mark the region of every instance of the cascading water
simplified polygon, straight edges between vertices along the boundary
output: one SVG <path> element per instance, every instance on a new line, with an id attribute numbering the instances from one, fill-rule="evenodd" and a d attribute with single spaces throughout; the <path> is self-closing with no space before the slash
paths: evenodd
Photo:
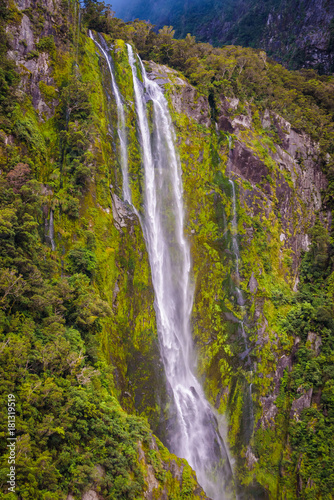
<path id="1" fill-rule="evenodd" d="M 141 222 L 148 250 L 155 296 L 155 306 L 160 346 L 167 379 L 172 392 L 176 410 L 176 427 L 173 431 L 174 438 L 171 442 L 172 451 L 188 460 L 189 464 L 195 469 L 200 483 L 208 494 L 215 500 L 221 500 L 229 498 L 232 482 L 232 472 L 227 452 L 223 440 L 219 434 L 217 422 L 211 407 L 206 400 L 201 386 L 193 373 L 193 349 L 190 325 L 193 297 L 193 292 L 190 280 L 191 262 L 189 249 L 184 233 L 181 170 L 174 146 L 174 134 L 166 100 L 158 84 L 148 79 L 146 72 L 139 58 L 143 83 L 137 78 L 136 60 L 131 46 L 128 45 L 129 62 L 132 70 L 135 100 L 144 171 L 144 204 Z M 153 132 L 151 136 L 148 120 L 146 103 L 152 101 L 153 111 Z"/>
<path id="2" fill-rule="evenodd" d="M 48 235 L 50 239 L 51 247 L 52 251 L 56 251 L 56 247 L 54 239 L 54 224 L 53 211 L 51 208 L 50 213 L 49 226 Z"/>
<path id="3" fill-rule="evenodd" d="M 237 226 L 237 218 L 236 203 L 235 186 L 233 180 L 230 179 L 229 182 L 232 187 L 232 206 L 233 210 L 232 225 L 232 249 L 234 254 L 235 260 L 235 272 L 237 284 L 236 287 L 237 302 L 239 306 L 243 307 L 245 303 L 241 289 L 239 288 L 240 280 L 239 264 L 240 256 L 238 243 L 237 238 L 238 227 Z M 240 322 L 240 323 L 246 350 L 246 353 L 248 350 L 248 346 L 246 333 L 245 333 L 243 321 Z M 248 357 L 249 364 L 250 363 L 249 356 Z"/>
<path id="4" fill-rule="evenodd" d="M 117 129 L 120 145 L 120 157 L 123 182 L 123 199 L 131 205 L 131 194 L 129 181 L 128 166 L 127 139 L 126 132 L 126 125 L 125 114 L 121 94 L 117 85 L 113 69 L 113 63 L 108 51 L 107 47 L 103 48 L 102 44 L 105 44 L 103 37 L 101 37 L 101 43 L 96 41 L 90 29 L 89 31 L 89 35 L 103 55 L 107 63 L 110 74 L 111 80 L 112 91 L 115 98 L 117 110 Z"/>
<path id="5" fill-rule="evenodd" d="M 235 260 L 235 272 L 237 285 L 236 286 L 236 295 L 237 303 L 243 311 L 245 303 L 241 289 L 239 288 L 240 280 L 239 264 L 240 256 L 239 247 L 237 238 L 238 230 L 235 187 L 233 179 L 228 179 L 232 187 L 232 206 L 233 210 L 232 223 L 232 248 Z M 252 384 L 249 384 L 247 389 L 248 393 L 245 403 L 246 409 L 249 412 L 247 420 L 248 420 L 244 425 L 245 428 L 244 433 L 246 437 L 246 441 L 248 442 L 252 434 L 254 422 L 252 392 Z M 244 320 L 239 321 L 241 335 L 243 339 L 245 350 L 241 355 L 241 359 L 247 359 L 246 365 L 251 369 L 252 365 L 249 354 L 250 350 L 244 325 Z"/>

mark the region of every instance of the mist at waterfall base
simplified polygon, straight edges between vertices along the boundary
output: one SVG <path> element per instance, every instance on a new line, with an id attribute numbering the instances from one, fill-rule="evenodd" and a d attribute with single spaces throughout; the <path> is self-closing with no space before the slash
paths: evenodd
<path id="1" fill-rule="evenodd" d="M 218 429 L 218 425 L 212 408 L 205 398 L 203 390 L 194 373 L 193 361 L 194 357 L 190 323 L 193 300 L 193 293 L 191 281 L 191 261 L 189 247 L 184 234 L 184 217 L 181 169 L 174 145 L 174 133 L 167 102 L 159 85 L 148 78 L 144 66 L 134 53 L 131 46 L 127 45 L 129 61 L 132 72 L 136 112 L 144 175 L 143 191 L 144 203 L 140 211 L 134 208 L 140 219 L 148 251 L 155 296 L 155 307 L 160 349 L 166 376 L 173 399 L 176 417 L 172 435 L 169 436 L 169 446 L 172 452 L 186 459 L 196 472 L 198 480 L 207 494 L 215 500 L 226 500 L 233 497 L 233 475 L 227 451 Z M 94 40 L 106 60 L 111 74 L 112 88 L 117 106 L 123 107 L 123 102 L 116 97 L 119 92 L 109 56 L 99 43 Z M 151 135 L 146 106 L 150 100 L 153 107 L 153 131 Z M 121 111 L 118 111 L 118 137 L 122 126 Z M 138 63 L 142 77 L 142 83 L 137 77 L 137 69 Z M 120 162 L 125 169 L 125 158 Z M 121 143 L 119 153 L 124 154 Z"/>

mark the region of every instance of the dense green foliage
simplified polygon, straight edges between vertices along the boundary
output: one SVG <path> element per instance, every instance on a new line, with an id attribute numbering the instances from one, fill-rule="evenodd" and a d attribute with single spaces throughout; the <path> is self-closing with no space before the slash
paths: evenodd
<path id="1" fill-rule="evenodd" d="M 289 429 L 288 437 L 293 453 L 291 458 L 285 461 L 284 467 L 297 467 L 299 479 L 298 483 L 301 495 L 305 490 L 306 484 L 314 483 L 304 498 L 331 498 L 334 488 L 334 458 L 331 443 L 334 432 L 334 388 L 333 384 L 334 362 L 334 325 L 333 316 L 334 306 L 332 288 L 333 273 L 332 249 L 327 232 L 319 220 L 311 231 L 312 244 L 310 250 L 305 254 L 301 267 L 301 280 L 296 304 L 282 323 L 284 329 L 300 338 L 296 355 L 296 362 L 288 380 L 290 401 L 311 390 L 313 404 L 302 412 L 300 420 L 294 417 Z"/>
<path id="2" fill-rule="evenodd" d="M 17 23 L 20 18 L 19 12 L 15 9 L 9 9 L 5 0 L 1 0 L 0 5 L 0 117 L 2 126 L 8 126 L 9 119 L 12 108 L 12 97 L 15 89 L 15 85 L 19 82 L 19 78 L 17 74 L 15 62 L 8 58 L 7 53 L 9 48 L 8 41 L 8 36 L 5 30 L 5 27 L 8 22 L 12 22 Z"/>
<path id="3" fill-rule="evenodd" d="M 109 212 L 111 182 L 121 192 L 118 167 L 108 134 L 115 117 L 115 109 L 107 107 L 103 93 L 101 72 L 93 42 L 77 31 L 76 5 L 69 4 L 52 13 L 61 25 L 70 27 L 65 37 L 56 33 L 40 39 L 33 51 L 25 55 L 27 61 L 48 55 L 50 67 L 50 78 L 38 81 L 39 97 L 49 106 L 51 118 L 36 113 L 29 92 L 16 91 L 19 81 L 25 90 L 26 72 L 18 74 L 15 62 L 6 57 L 9 46 L 4 34 L 6 26 L 13 30 L 20 15 L 15 7 L 1 3 L 1 16 L 0 191 L 0 338 L 1 405 L 6 408 L 8 394 L 14 394 L 16 403 L 16 493 L 7 493 L 8 456 L 7 441 L 7 413 L 1 411 L 1 498 L 21 498 L 38 500 L 65 499 L 70 492 L 76 499 L 92 488 L 108 499 L 142 498 L 147 487 L 148 466 L 157 478 L 159 492 L 163 490 L 172 498 L 200 498 L 201 492 L 192 494 L 198 485 L 194 474 L 185 462 L 174 457 L 153 437 L 146 420 L 126 413 L 118 401 L 124 397 L 124 407 L 133 412 L 133 394 L 128 393 L 127 363 L 129 357 L 150 349 L 149 342 L 141 339 L 142 332 L 154 341 L 153 301 L 146 254 L 136 266 L 136 251 L 143 251 L 143 240 L 136 223 L 132 222 L 132 243 L 128 250 L 128 243 L 114 227 Z M 116 295 L 113 290 L 118 282 L 121 289 L 118 294 L 119 307 L 115 312 Z M 133 280 L 140 291 L 140 303 L 133 290 Z M 38 28 L 38 20 L 32 16 L 33 28 Z M 137 365 L 133 375 L 134 382 L 140 371 Z M 54 237 L 52 231 L 51 212 L 54 217 Z M 184 479 L 183 484 L 176 476 L 176 470 Z M 155 344 L 149 355 L 154 356 L 157 348 Z M 150 377 L 149 367 L 145 366 L 145 376 Z M 144 313 L 139 309 L 146 302 Z"/>
<path id="4" fill-rule="evenodd" d="M 311 232 L 312 243 L 309 252 L 305 253 L 301 267 L 301 280 L 297 294 L 294 298 L 282 295 L 276 303 L 276 308 L 285 303 L 291 303 L 289 312 L 279 318 L 279 331 L 286 335 L 286 339 L 294 339 L 293 356 L 293 365 L 291 370 L 286 369 L 280 383 L 280 389 L 276 404 L 278 411 L 275 426 L 265 430 L 259 430 L 255 439 L 255 447 L 260 455 L 267 456 L 264 469 L 267 473 L 267 483 L 271 492 L 279 498 L 332 499 L 334 480 L 332 438 L 334 431 L 333 408 L 333 370 L 334 334 L 333 311 L 334 306 L 332 290 L 333 273 L 332 250 L 327 231 L 318 220 Z M 285 353 L 290 353 L 291 349 L 286 346 Z"/>
<path id="5" fill-rule="evenodd" d="M 141 422 L 126 416 L 110 393 L 113 383 L 112 371 L 99 360 L 97 335 L 101 320 L 109 311 L 109 306 L 94 293 L 88 278 L 83 273 L 91 270 L 93 261 L 90 253 L 77 250 L 68 256 L 76 274 L 57 278 L 55 262 L 49 259 L 49 250 L 42 241 L 37 227 L 42 218 L 40 184 L 28 180 L 29 169 L 18 182 L 19 170 L 16 166 L 1 182 L 1 270 L 0 285 L 2 294 L 1 305 L 1 351 L 1 404 L 6 407 L 6 394 L 15 393 L 17 400 L 16 412 L 17 444 L 17 477 L 18 491 L 21 498 L 60 498 L 66 491 L 81 492 L 94 478 L 96 463 L 105 468 L 106 474 L 101 484 L 102 492 L 106 487 L 111 498 L 133 498 L 141 491 L 144 482 L 136 461 L 136 443 L 138 439 L 150 438 L 148 430 Z M 6 413 L 2 412 L 1 426 L 4 430 Z M 2 472 L 4 481 L 7 469 L 3 467 Z"/>

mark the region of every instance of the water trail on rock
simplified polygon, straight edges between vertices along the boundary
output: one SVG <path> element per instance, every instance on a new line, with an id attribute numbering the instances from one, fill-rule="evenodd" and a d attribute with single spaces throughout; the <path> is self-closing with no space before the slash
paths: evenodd
<path id="1" fill-rule="evenodd" d="M 49 227 L 48 235 L 50 239 L 52 252 L 56 250 L 56 247 L 54 239 L 54 218 L 53 211 L 51 208 L 50 212 Z"/>
<path id="2" fill-rule="evenodd" d="M 176 410 L 176 425 L 173 431 L 174 437 L 171 441 L 172 452 L 187 459 L 196 472 L 199 481 L 209 496 L 216 500 L 225 500 L 230 497 L 230 491 L 232 483 L 232 470 L 223 440 L 219 433 L 216 419 L 212 408 L 205 398 L 203 390 L 194 373 L 194 355 L 190 324 L 190 320 L 193 302 L 193 289 L 190 278 L 191 264 L 189 247 L 184 234 L 183 194 L 180 164 L 174 146 L 174 133 L 167 102 L 158 84 L 148 78 L 140 59 L 136 59 L 131 46 L 127 45 L 130 65 L 132 70 L 136 109 L 144 172 L 144 204 L 141 222 L 148 250 L 155 296 L 155 307 L 161 354 L 163 359 L 167 379 L 171 389 Z M 146 103 L 150 101 L 153 109 L 153 132 L 150 131 Z M 142 82 L 137 77 L 137 61 L 140 66 Z"/>
<path id="3" fill-rule="evenodd" d="M 232 249 L 234 254 L 235 262 L 236 290 L 236 295 L 237 303 L 243 312 L 244 312 L 245 301 L 241 289 L 239 288 L 241 279 L 240 278 L 239 264 L 240 256 L 238 241 L 237 237 L 238 231 L 235 185 L 233 179 L 228 179 L 232 187 L 232 206 L 233 210 L 232 223 Z M 252 391 L 252 384 L 248 384 L 248 392 L 247 397 L 245 402 L 248 408 L 246 408 L 249 412 L 249 416 L 245 431 L 247 437 L 246 440 L 248 442 L 252 433 L 254 422 L 253 408 Z M 243 339 L 245 350 L 241 355 L 241 359 L 246 359 L 246 364 L 251 370 L 252 364 L 249 354 L 250 350 L 243 320 L 239 321 L 241 335 Z"/>
<path id="4" fill-rule="evenodd" d="M 117 129 L 120 145 L 120 157 L 123 182 L 123 199 L 131 205 L 131 193 L 129 181 L 128 164 L 127 142 L 126 127 L 126 122 L 123 101 L 116 80 L 113 68 L 113 62 L 106 46 L 104 48 L 101 44 L 106 44 L 102 36 L 100 39 L 101 43 L 98 42 L 94 37 L 90 29 L 89 31 L 89 35 L 103 55 L 107 63 L 110 74 L 111 80 L 112 91 L 115 98 L 117 110 Z"/>

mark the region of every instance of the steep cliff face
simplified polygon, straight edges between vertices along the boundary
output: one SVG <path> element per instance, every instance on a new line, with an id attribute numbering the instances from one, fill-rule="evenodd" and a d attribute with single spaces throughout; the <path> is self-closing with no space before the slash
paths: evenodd
<path id="1" fill-rule="evenodd" d="M 281 8 L 271 10 L 268 14 L 266 25 L 261 38 L 260 47 L 263 48 L 273 57 L 291 68 L 314 68 L 325 73 L 332 73 L 334 69 L 333 40 L 333 30 L 334 8 L 330 2 L 322 1 L 318 2 L 314 1 L 307 1 L 305 2 L 295 2 L 282 3 Z M 297 11 L 297 19 L 293 16 Z"/>

